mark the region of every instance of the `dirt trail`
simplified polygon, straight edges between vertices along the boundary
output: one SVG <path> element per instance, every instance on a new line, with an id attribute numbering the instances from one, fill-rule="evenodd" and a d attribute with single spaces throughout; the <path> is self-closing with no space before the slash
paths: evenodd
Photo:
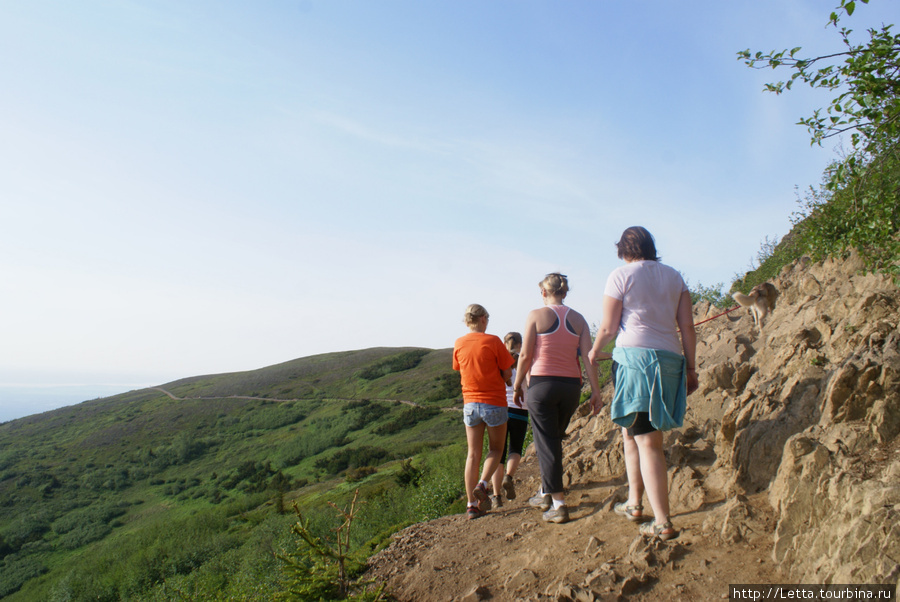
<path id="1" fill-rule="evenodd" d="M 225 396 L 204 396 L 180 397 L 161 387 L 152 387 L 149 389 L 160 391 L 171 399 L 176 401 L 195 400 L 237 399 L 281 402 L 292 402 L 305 401 L 302 399 L 295 398 L 289 399 L 254 396 L 231 395 Z M 413 407 L 426 407 L 421 404 L 408 400 L 393 399 L 371 398 L 371 401 L 394 403 L 404 404 Z M 326 399 L 332 401 L 345 402 L 357 401 L 359 400 L 344 398 L 328 398 Z M 452 410 L 461 411 L 461 408 L 442 408 L 445 410 Z"/>
<path id="2" fill-rule="evenodd" d="M 777 569 L 770 558 L 772 518 L 763 493 L 747 499 L 756 512 L 753 522 L 755 528 L 742 542 L 725 544 L 717 533 L 704 532 L 704 522 L 725 500 L 709 503 L 697 511 L 673 515 L 673 521 L 682 533 L 678 539 L 653 543 L 638 535 L 638 526 L 611 511 L 613 503 L 625 499 L 624 477 L 600 482 L 575 482 L 566 493 L 572 520 L 564 526 L 542 522 L 540 510 L 527 506 L 527 499 L 539 486 L 536 456 L 527 453 L 517 477 L 517 499 L 477 520 L 467 520 L 465 515 L 455 515 L 412 526 L 396 535 L 393 545 L 371 559 L 369 577 L 385 581 L 392 595 L 400 601 L 497 600 L 616 600 L 626 596 L 631 600 L 727 600 L 728 584 L 778 583 Z"/>

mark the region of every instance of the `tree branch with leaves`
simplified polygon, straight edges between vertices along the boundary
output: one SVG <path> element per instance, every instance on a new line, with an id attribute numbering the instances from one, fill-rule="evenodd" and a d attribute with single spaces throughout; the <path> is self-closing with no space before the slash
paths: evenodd
<path id="1" fill-rule="evenodd" d="M 843 0 L 830 16 L 828 25 L 837 28 L 845 51 L 813 57 L 801 57 L 801 47 L 767 53 L 745 50 L 738 52 L 738 59 L 755 69 L 784 67 L 794 71 L 788 80 L 765 84 L 764 90 L 780 94 L 791 89 L 796 82 L 802 82 L 811 87 L 838 92 L 825 110 L 817 109 L 812 115 L 797 122 L 806 126 L 811 136 L 811 143 L 820 145 L 828 139 L 850 131 L 850 153 L 832 173 L 828 188 L 835 189 L 850 179 L 859 175 L 872 160 L 897 152 L 900 135 L 900 36 L 892 33 L 890 24 L 868 30 L 868 42 L 857 44 L 851 41 L 852 30 L 838 25 L 843 15 L 850 16 L 855 12 L 857 1 Z M 866 4 L 870 0 L 857 0 Z"/>
<path id="2" fill-rule="evenodd" d="M 839 26 L 842 17 L 851 17 L 858 6 L 855 0 L 840 0 L 840 4 L 830 15 L 827 26 L 837 29 L 845 51 L 803 58 L 800 47 L 767 53 L 745 50 L 736 53 L 750 68 L 787 68 L 793 72 L 788 80 L 765 84 L 764 90 L 778 94 L 789 91 L 796 82 L 837 93 L 826 108 L 815 110 L 812 115 L 799 121 L 811 134 L 811 144 L 821 145 L 826 140 L 849 132 L 850 148 L 826 170 L 821 191 L 812 190 L 793 219 L 806 252 L 817 258 L 841 255 L 854 248 L 860 252 L 868 268 L 891 273 L 900 280 L 900 126 L 900 35 L 893 34 L 891 23 L 868 29 L 868 40 L 863 43 L 851 42 L 852 30 Z M 870 0 L 857 0 L 867 5 Z"/>

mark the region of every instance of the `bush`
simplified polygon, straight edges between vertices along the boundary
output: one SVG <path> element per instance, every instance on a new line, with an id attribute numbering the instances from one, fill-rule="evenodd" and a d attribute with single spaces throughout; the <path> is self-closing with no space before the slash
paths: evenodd
<path id="1" fill-rule="evenodd" d="M 352 468 L 347 470 L 345 477 L 346 482 L 351 483 L 359 482 L 367 477 L 377 473 L 377 469 L 371 466 L 362 466 L 364 467 Z"/>
<path id="2" fill-rule="evenodd" d="M 344 521 L 337 527 L 334 542 L 316 534 L 310 528 L 309 523 L 295 506 L 298 520 L 293 528 L 298 544 L 294 549 L 279 555 L 284 564 L 287 590 L 276 597 L 282 600 L 381 600 L 383 587 L 379 587 L 372 591 L 367 588 L 371 583 L 357 579 L 365 571 L 365 563 L 358 552 L 352 548 L 352 529 L 359 510 L 357 490 L 348 508 L 340 509 L 333 505 Z"/>
<path id="3" fill-rule="evenodd" d="M 453 371 L 447 372 L 435 377 L 432 391 L 425 396 L 424 400 L 432 402 L 447 399 L 456 399 L 461 397 L 462 392 L 460 376 L 458 372 Z"/>
<path id="4" fill-rule="evenodd" d="M 348 468 L 354 468 L 368 466 L 377 466 L 390 457 L 390 453 L 383 449 L 371 446 L 361 446 L 359 447 L 342 449 L 326 458 L 321 458 L 315 462 L 314 467 L 324 471 L 328 474 L 337 474 Z"/>
<path id="5" fill-rule="evenodd" d="M 74 510 L 69 512 L 54 522 L 51 526 L 53 532 L 62 535 L 86 526 L 92 524 L 105 525 L 113 519 L 123 515 L 126 512 L 127 504 L 98 503 L 87 507 Z"/>
<path id="6" fill-rule="evenodd" d="M 790 264 L 805 253 L 796 228 L 770 249 L 769 253 L 763 253 L 767 243 L 762 243 L 760 255 L 758 253 L 759 266 L 749 271 L 741 277 L 737 278 L 731 287 L 730 292 L 739 291 L 746 294 L 754 287 L 765 282 L 770 281 L 778 275 L 784 266 Z"/>
<path id="7" fill-rule="evenodd" d="M 243 537 L 229 528 L 225 509 L 205 511 L 183 519 L 161 521 L 154 526 L 132 533 L 127 537 L 110 537 L 97 545 L 86 548 L 77 565 L 54 587 L 53 598 L 60 600 L 100 600 L 145 599 L 145 594 L 158 584 L 178 575 L 186 575 L 198 569 L 215 557 L 239 546 Z"/>
<path id="8" fill-rule="evenodd" d="M 366 380 L 374 380 L 386 375 L 411 369 L 415 367 L 420 363 L 422 358 L 431 352 L 425 349 L 417 349 L 400 353 L 381 360 L 365 367 L 355 375 Z"/>
<path id="9" fill-rule="evenodd" d="M 374 433 L 380 435 L 387 435 L 395 433 L 402 430 L 411 428 L 420 423 L 430 419 L 439 414 L 440 410 L 433 408 L 427 408 L 416 406 L 405 409 L 401 412 L 399 416 L 375 429 Z"/>
<path id="10" fill-rule="evenodd" d="M 250 430 L 272 430 L 300 422 L 306 418 L 307 414 L 299 403 L 282 402 L 272 406 L 262 406 L 241 418 L 241 427 Z"/>
<path id="11" fill-rule="evenodd" d="M 689 291 L 691 296 L 692 305 L 705 301 L 716 307 L 725 308 L 735 305 L 735 302 L 731 296 L 724 291 L 724 283 L 718 283 L 712 287 L 707 287 L 699 283 L 694 287 L 690 287 Z"/>
<path id="12" fill-rule="evenodd" d="M 435 454 L 431 455 L 427 459 L 423 477 L 413 496 L 414 501 L 413 506 L 414 517 L 416 521 L 430 520 L 442 516 L 451 512 L 455 504 L 464 494 L 463 474 L 465 463 L 465 450 L 458 446 L 451 446 Z"/>
<path id="13" fill-rule="evenodd" d="M 59 542 L 59 546 L 64 549 L 70 550 L 75 549 L 94 541 L 102 539 L 112 532 L 112 526 L 104 523 L 85 523 L 74 528 L 60 537 Z"/>
<path id="14" fill-rule="evenodd" d="M 345 406 L 344 411 L 349 412 L 353 411 L 356 415 L 351 420 L 348 426 L 348 432 L 360 430 L 372 424 L 390 412 L 390 408 L 385 404 L 364 400 L 359 402 L 350 402 Z"/>
<path id="15" fill-rule="evenodd" d="M 19 590 L 25 582 L 43 574 L 48 571 L 47 567 L 39 560 L 31 556 L 17 555 L 12 555 L 5 558 L 0 564 L 0 598 L 7 596 Z"/>
<path id="16" fill-rule="evenodd" d="M 412 463 L 412 459 L 408 458 L 401 462 L 400 472 L 396 476 L 396 482 L 402 487 L 417 487 L 419 484 L 423 475 L 422 471 L 414 466 Z"/>
<path id="17" fill-rule="evenodd" d="M 794 216 L 795 228 L 799 233 L 804 250 L 815 259 L 844 256 L 851 248 L 857 249 L 869 270 L 889 273 L 896 278 L 900 273 L 900 204 L 897 200 L 900 195 L 900 163 L 890 155 L 878 161 L 872 161 L 859 178 L 832 192 L 823 185 L 819 190 L 810 189 L 804 199 L 799 201 L 800 209 Z"/>

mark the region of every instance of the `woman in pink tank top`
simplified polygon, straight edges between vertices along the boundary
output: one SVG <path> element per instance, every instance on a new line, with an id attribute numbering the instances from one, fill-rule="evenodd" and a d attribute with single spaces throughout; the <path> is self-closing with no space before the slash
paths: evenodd
<path id="1" fill-rule="evenodd" d="M 521 406 L 525 394 L 524 385 L 528 378 L 528 405 L 541 472 L 542 488 L 528 503 L 542 509 L 544 521 L 559 523 L 569 522 L 569 513 L 564 498 L 562 456 L 562 441 L 571 418 L 579 404 L 582 386 L 582 364 L 591 386 L 590 402 L 595 415 L 602 407 L 597 371 L 587 358 L 592 344 L 588 324 L 581 314 L 565 306 L 563 302 L 569 290 L 566 276 L 558 273 L 546 275 L 539 285 L 545 306 L 530 312 L 527 318 L 514 386 L 516 403 Z"/>

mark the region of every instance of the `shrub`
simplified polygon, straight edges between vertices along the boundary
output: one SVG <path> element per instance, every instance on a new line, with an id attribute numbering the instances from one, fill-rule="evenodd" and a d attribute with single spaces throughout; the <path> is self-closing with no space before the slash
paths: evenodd
<path id="1" fill-rule="evenodd" d="M 451 512 L 454 505 L 464 493 L 463 476 L 463 471 L 465 463 L 465 452 L 458 446 L 451 446 L 435 454 L 429 456 L 426 462 L 425 470 L 419 486 L 414 494 L 413 512 L 416 521 L 422 521 L 434 519 Z"/>
<path id="2" fill-rule="evenodd" d="M 694 304 L 705 301 L 717 307 L 726 308 L 736 304 L 731 296 L 724 291 L 724 283 L 718 283 L 711 287 L 707 287 L 699 283 L 694 287 L 690 287 L 691 302 Z"/>
<path id="3" fill-rule="evenodd" d="M 815 259 L 844 256 L 850 248 L 857 249 L 869 270 L 887 272 L 896 278 L 900 272 L 900 203 L 896 202 L 900 194 L 900 163 L 891 155 L 872 162 L 863 170 L 857 179 L 832 192 L 823 185 L 817 191 L 811 188 L 800 202 L 800 210 L 794 214 L 795 229 L 799 232 L 804 250 Z"/>
<path id="4" fill-rule="evenodd" d="M 366 380 L 374 380 L 386 375 L 411 369 L 415 367 L 420 363 L 422 358 L 431 351 L 424 349 L 416 349 L 400 353 L 381 360 L 363 368 L 355 375 Z"/>
<path id="5" fill-rule="evenodd" d="M 414 466 L 413 466 L 411 457 L 401 461 L 400 471 L 395 477 L 398 484 L 402 487 L 414 487 L 418 486 L 423 475 L 422 471 Z"/>
<path id="6" fill-rule="evenodd" d="M 390 412 L 390 408 L 385 404 L 373 402 L 366 400 L 362 402 L 349 402 L 345 408 L 345 412 L 350 411 L 354 411 L 356 415 L 351 420 L 348 426 L 348 431 L 355 431 L 360 430 L 372 424 Z"/>
<path id="7" fill-rule="evenodd" d="M 300 422 L 306 418 L 307 414 L 299 404 L 288 402 L 282 402 L 272 406 L 262 406 L 241 418 L 241 427 L 251 430 L 272 430 Z"/>
<path id="8" fill-rule="evenodd" d="M 438 401 L 446 399 L 455 399 L 461 397 L 462 391 L 460 377 L 459 373 L 454 371 L 445 373 L 435 377 L 434 381 L 433 390 L 426 395 L 425 401 Z"/>
<path id="9" fill-rule="evenodd" d="M 348 469 L 345 475 L 346 482 L 351 483 L 356 483 L 373 474 L 377 473 L 377 469 L 371 466 L 363 466 L 361 467 Z"/>
<path id="10" fill-rule="evenodd" d="M 358 512 L 358 489 L 348 508 L 342 509 L 330 503 L 344 520 L 337 529 L 334 541 L 330 541 L 314 533 L 296 505 L 294 506 L 298 519 L 292 530 L 298 539 L 296 548 L 278 555 L 284 564 L 287 590 L 276 597 L 282 600 L 383 600 L 383 586 L 372 591 L 367 588 L 372 582 L 358 580 L 358 576 L 364 571 L 366 565 L 351 546 L 352 527 Z"/>
<path id="11" fill-rule="evenodd" d="M 392 434 L 402 430 L 411 428 L 420 423 L 432 418 L 440 413 L 440 410 L 433 408 L 426 408 L 417 406 L 413 406 L 402 411 L 399 416 L 375 429 L 375 434 L 384 435 Z"/>
<path id="12" fill-rule="evenodd" d="M 32 556 L 18 555 L 12 555 L 5 558 L 0 564 L 0 598 L 7 596 L 19 590 L 25 582 L 43 574 L 48 571 L 47 567 L 39 560 Z"/>
<path id="13" fill-rule="evenodd" d="M 778 275 L 783 267 L 791 263 L 802 256 L 805 252 L 797 233 L 797 227 L 772 248 L 768 254 L 762 252 L 767 243 L 762 243 L 760 255 L 758 253 L 759 266 L 736 279 L 731 287 L 730 292 L 740 291 L 746 294 L 755 286 L 764 282 L 770 281 Z"/>
<path id="14" fill-rule="evenodd" d="M 321 458 L 316 461 L 314 465 L 317 469 L 322 470 L 329 474 L 337 474 L 346 469 L 367 466 L 376 466 L 388 458 L 390 454 L 386 450 L 372 446 L 359 446 L 361 447 L 341 449 L 327 458 Z"/>

